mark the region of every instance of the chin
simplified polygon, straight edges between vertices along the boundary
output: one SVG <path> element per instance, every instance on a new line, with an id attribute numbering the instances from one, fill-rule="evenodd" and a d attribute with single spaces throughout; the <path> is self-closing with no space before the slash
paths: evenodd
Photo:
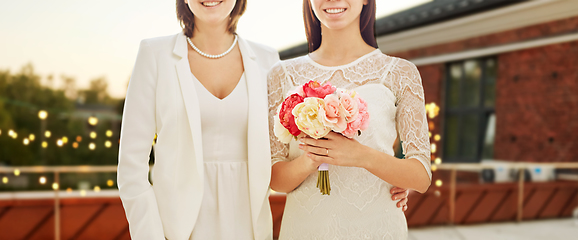
<path id="1" fill-rule="evenodd" d="M 328 29 L 335 30 L 339 30 L 344 29 L 355 23 L 355 21 L 337 20 L 329 20 L 331 21 L 322 22 L 323 25 Z"/>

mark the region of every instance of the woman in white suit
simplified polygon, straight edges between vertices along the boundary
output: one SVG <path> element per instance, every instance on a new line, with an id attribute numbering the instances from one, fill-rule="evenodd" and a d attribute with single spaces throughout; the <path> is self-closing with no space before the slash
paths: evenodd
<path id="1" fill-rule="evenodd" d="M 236 24 L 246 7 L 246 0 L 177 0 L 177 14 L 184 31 L 176 35 L 142 40 L 127 93 L 123 117 L 118 172 L 118 184 L 132 239 L 242 239 L 272 239 L 272 221 L 268 197 L 271 173 L 268 123 L 267 72 L 279 59 L 277 50 L 245 40 L 235 34 Z M 155 148 L 155 164 L 152 175 L 152 186 L 148 178 L 150 149 L 155 133 L 158 139 Z M 395 196 L 403 198 L 407 193 Z"/>
<path id="2" fill-rule="evenodd" d="M 177 15 L 183 27 L 182 33 L 142 41 L 129 85 L 124 109 L 118 167 L 118 183 L 121 197 L 129 224 L 132 239 L 272 239 L 272 221 L 268 198 L 270 174 L 270 162 L 266 73 L 279 59 L 277 51 L 271 48 L 244 40 L 235 34 L 236 23 L 245 10 L 246 0 L 223 0 L 215 2 L 196 0 L 177 0 Z M 152 186 L 148 180 L 150 147 L 156 133 L 158 138 L 155 147 L 155 164 L 152 176 Z"/>

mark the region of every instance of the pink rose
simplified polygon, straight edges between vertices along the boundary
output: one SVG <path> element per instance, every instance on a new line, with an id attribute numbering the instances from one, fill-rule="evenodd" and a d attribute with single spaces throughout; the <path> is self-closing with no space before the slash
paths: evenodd
<path id="1" fill-rule="evenodd" d="M 369 111 L 366 109 L 368 108 L 367 106 L 367 102 L 361 98 L 360 98 L 356 96 L 357 101 L 358 99 L 358 104 L 359 112 L 365 112 Z"/>
<path id="2" fill-rule="evenodd" d="M 331 86 L 332 85 L 328 82 L 322 85 L 316 81 L 309 81 L 308 83 L 304 84 L 302 90 L 303 88 L 304 97 L 315 97 L 323 99 L 324 98 L 328 95 L 334 93 L 336 89 L 335 87 Z"/>
<path id="3" fill-rule="evenodd" d="M 356 131 L 359 130 L 363 130 L 367 129 L 369 122 L 369 113 L 367 112 L 360 112 L 356 120 L 348 124 L 348 127 L 350 127 L 354 130 Z"/>
<path id="4" fill-rule="evenodd" d="M 341 132 L 347 128 L 347 122 L 345 116 L 345 109 L 340 105 L 340 101 L 338 96 L 334 94 L 329 94 L 324 99 L 325 103 L 323 109 L 321 109 L 319 114 L 323 116 L 323 123 L 334 131 L 337 132 Z"/>
<path id="5" fill-rule="evenodd" d="M 346 92 L 342 92 L 344 93 L 339 94 L 341 106 L 344 108 L 345 112 L 345 116 L 348 123 L 353 121 L 356 119 L 359 112 L 359 108 L 358 104 L 359 102 L 358 97 L 352 98 L 351 95 Z"/>
<path id="6" fill-rule="evenodd" d="M 298 136 L 301 132 L 295 122 L 295 118 L 291 111 L 300 103 L 304 102 L 304 98 L 298 94 L 293 94 L 285 99 L 279 112 L 279 119 L 281 124 L 294 136 Z"/>
<path id="7" fill-rule="evenodd" d="M 351 138 L 353 138 L 358 133 L 357 130 L 353 129 L 350 124 L 348 124 L 346 129 L 342 132 L 340 133 L 346 137 Z"/>
<path id="8" fill-rule="evenodd" d="M 357 119 L 353 122 L 352 123 L 352 127 L 353 127 L 359 130 L 366 130 L 369 124 L 369 114 L 367 104 L 367 102 L 361 98 L 357 98 L 359 106 L 359 115 Z"/>
<path id="9" fill-rule="evenodd" d="M 349 138 L 353 138 L 357 133 L 358 135 L 358 131 L 367 129 L 367 128 L 369 124 L 369 114 L 367 104 L 363 99 L 357 97 L 359 109 L 359 112 L 356 119 L 353 121 L 347 124 L 347 128 L 342 132 L 343 135 Z"/>

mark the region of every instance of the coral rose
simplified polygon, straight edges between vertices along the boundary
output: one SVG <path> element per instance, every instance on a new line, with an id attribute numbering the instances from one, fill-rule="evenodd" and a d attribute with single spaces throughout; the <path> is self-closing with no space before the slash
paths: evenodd
<path id="1" fill-rule="evenodd" d="M 331 86 L 332 85 L 328 82 L 322 85 L 316 81 L 309 81 L 309 82 L 303 85 L 303 92 L 305 95 L 305 97 L 315 97 L 323 99 L 324 98 L 328 95 L 334 93 L 336 89 L 335 87 Z"/>
<path id="2" fill-rule="evenodd" d="M 301 132 L 295 123 L 295 118 L 292 112 L 295 106 L 303 102 L 304 98 L 298 94 L 293 94 L 286 98 L 282 105 L 278 115 L 281 123 L 293 136 L 298 136 Z"/>

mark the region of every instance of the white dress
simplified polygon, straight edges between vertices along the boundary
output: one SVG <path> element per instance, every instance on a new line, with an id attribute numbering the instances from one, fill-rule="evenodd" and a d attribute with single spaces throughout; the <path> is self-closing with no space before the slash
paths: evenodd
<path id="1" fill-rule="evenodd" d="M 328 81 L 336 87 L 354 90 L 367 102 L 370 115 L 370 126 L 356 138 L 360 143 L 394 156 L 393 145 L 398 133 L 400 137 L 406 158 L 414 158 L 420 160 L 431 179 L 429 135 L 425 111 L 423 87 L 416 67 L 408 61 L 382 54 L 378 49 L 346 65 L 330 67 L 320 65 L 307 56 L 280 62 L 270 72 L 268 78 L 270 116 L 276 115 L 279 106 L 290 91 L 311 80 L 316 80 L 322 83 Z M 391 198 L 390 189 L 392 185 L 384 181 L 363 168 L 330 166 L 329 173 L 331 188 L 331 195 L 322 195 L 316 187 L 318 173 L 310 174 L 298 188 L 288 194 L 281 226 L 280 239 L 407 239 L 407 225 L 404 213 Z M 301 155 L 297 143 L 283 144 L 277 141 L 270 123 L 270 129 L 273 164 L 279 161 L 289 161 Z"/>
<path id="2" fill-rule="evenodd" d="M 225 99 L 219 99 L 213 95 L 194 77 L 195 85 L 200 104 L 204 165 L 204 195 L 197 221 L 190 239 L 198 240 L 213 239 L 236 239 L 245 240 L 254 239 L 251 215 L 248 178 L 247 127 L 248 102 L 247 87 L 244 73 L 234 90 Z"/>

